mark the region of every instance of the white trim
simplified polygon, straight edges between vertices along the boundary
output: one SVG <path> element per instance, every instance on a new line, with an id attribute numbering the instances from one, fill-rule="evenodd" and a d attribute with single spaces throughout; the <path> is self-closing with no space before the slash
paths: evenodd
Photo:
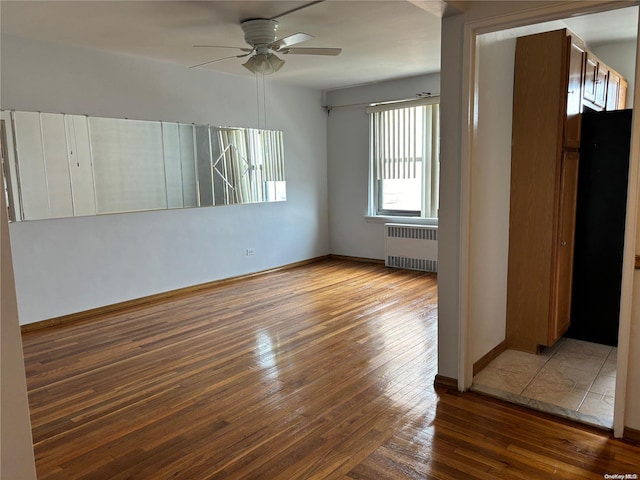
<path id="1" fill-rule="evenodd" d="M 640 111 L 640 100 L 636 81 L 634 97 L 631 146 L 629 167 L 623 259 L 622 284 L 619 323 L 615 397 L 614 404 L 614 436 L 620 439 L 623 435 L 626 406 L 626 395 L 628 379 L 628 369 L 630 350 L 631 320 L 633 299 L 633 286 L 635 267 L 635 260 L 638 211 L 640 172 L 640 119 L 636 113 Z M 637 38 L 636 47 L 636 58 L 635 79 L 640 78 L 640 45 Z M 640 14 L 639 17 L 639 32 L 640 37 Z"/>
<path id="2" fill-rule="evenodd" d="M 476 76 L 477 67 L 475 53 L 476 37 L 480 34 L 569 17 L 574 15 L 595 13 L 639 5 L 634 1 L 602 1 L 600 2 L 570 2 L 553 4 L 477 20 L 465 21 L 464 29 L 462 95 L 462 114 L 460 210 L 459 289 L 458 389 L 465 390 L 471 385 L 473 364 L 469 351 L 469 281 L 470 223 L 469 213 L 470 209 L 472 143 L 477 127 L 474 115 L 474 104 L 476 91 L 473 80 Z M 629 354 L 629 335 L 631 324 L 631 306 L 633 299 L 633 276 L 639 191 L 640 121 L 634 114 L 632 130 L 632 146 L 630 158 L 624 257 L 617 368 L 616 397 L 614 411 L 614 437 L 621 437 L 624 429 L 625 399 Z M 634 95 L 634 111 L 640 111 L 640 89 L 636 81 Z M 640 74 L 637 47 L 636 78 Z"/>
<path id="3" fill-rule="evenodd" d="M 473 367 L 469 348 L 469 290 L 470 222 L 470 213 L 472 142 L 475 131 L 476 123 L 474 119 L 475 96 L 474 81 L 476 70 L 476 34 L 471 25 L 464 24 L 462 83 L 463 95 L 461 104 L 463 125 L 461 131 L 460 202 L 459 286 L 458 296 L 459 310 L 459 327 L 458 350 L 459 354 L 458 369 L 458 389 L 463 392 L 471 387 Z"/>
<path id="4" fill-rule="evenodd" d="M 393 223 L 404 224 L 421 225 L 438 226 L 438 219 L 436 218 L 413 217 L 399 216 L 368 215 L 364 217 L 367 223 Z"/>
<path id="5" fill-rule="evenodd" d="M 420 219 L 433 218 L 437 213 L 438 199 L 432 201 L 438 190 L 432 188 L 433 184 L 439 184 L 439 128 L 439 96 L 415 101 L 396 103 L 392 106 L 367 109 L 369 128 L 369 183 L 367 217 L 413 217 L 412 213 Z M 396 210 L 383 208 L 383 180 L 390 179 L 416 178 L 420 170 L 421 201 L 419 210 L 401 209 Z"/>
<path id="6" fill-rule="evenodd" d="M 474 35 L 499 31 L 522 26 L 532 25 L 565 18 L 614 10 L 622 8 L 638 6 L 638 2 L 633 0 L 595 0 L 588 2 L 557 2 L 549 4 L 545 2 L 540 5 L 527 9 L 486 18 L 465 22 L 465 26 L 469 26 Z"/>
<path id="7" fill-rule="evenodd" d="M 375 216 L 376 212 L 375 210 L 377 191 L 377 187 L 375 179 L 376 178 L 376 174 L 374 166 L 374 146 L 372 140 L 374 133 L 373 117 L 369 116 L 367 120 L 368 122 L 368 186 L 367 211 L 368 217 Z"/>

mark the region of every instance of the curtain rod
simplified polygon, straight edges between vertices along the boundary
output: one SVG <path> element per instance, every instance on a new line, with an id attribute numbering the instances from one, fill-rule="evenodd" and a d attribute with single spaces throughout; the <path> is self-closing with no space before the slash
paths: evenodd
<path id="1" fill-rule="evenodd" d="M 415 98 L 411 98 L 396 100 L 390 100 L 358 103 L 337 105 L 323 105 L 322 108 L 326 109 L 329 116 L 331 110 L 335 109 L 344 108 L 349 108 L 367 106 L 365 107 L 373 106 L 408 102 L 426 98 L 430 98 L 440 96 L 438 95 L 434 95 L 429 92 L 423 92 L 416 94 Z"/>

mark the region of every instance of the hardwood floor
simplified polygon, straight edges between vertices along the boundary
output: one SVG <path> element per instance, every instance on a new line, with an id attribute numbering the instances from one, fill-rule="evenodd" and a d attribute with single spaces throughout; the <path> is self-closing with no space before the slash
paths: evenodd
<path id="1" fill-rule="evenodd" d="M 27 333 L 23 337 L 38 479 L 320 479 L 599 478 L 606 473 L 640 473 L 640 448 L 609 438 L 608 434 L 469 393 L 461 394 L 431 387 L 437 368 L 437 287 L 434 275 L 386 269 L 382 265 L 331 260 L 245 279 L 203 292 L 100 317 L 90 321 Z"/>

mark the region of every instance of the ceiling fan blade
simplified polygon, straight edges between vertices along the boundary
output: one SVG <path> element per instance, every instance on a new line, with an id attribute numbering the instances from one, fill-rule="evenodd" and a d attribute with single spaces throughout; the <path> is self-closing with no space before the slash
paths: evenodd
<path id="1" fill-rule="evenodd" d="M 326 0 L 316 0 L 307 4 L 293 8 L 276 16 L 271 18 L 273 20 L 277 19 L 284 16 L 301 10 L 320 3 L 324 2 Z"/>
<path id="2" fill-rule="evenodd" d="M 226 57 L 221 58 L 210 61 L 205 62 L 195 65 L 190 66 L 189 68 L 194 68 L 214 63 L 234 58 L 241 58 L 249 56 L 253 51 L 252 49 L 249 53 L 242 55 L 238 55 Z"/>
<path id="3" fill-rule="evenodd" d="M 249 52 L 253 50 L 250 48 L 242 47 L 230 46 L 210 45 L 193 45 L 194 48 L 218 48 L 233 49 L 237 49 L 245 52 Z"/>
<path id="4" fill-rule="evenodd" d="M 280 51 L 282 48 L 286 47 L 306 41 L 314 38 L 313 36 L 305 33 L 300 32 L 284 37 L 273 42 L 268 47 L 276 51 Z"/>
<path id="5" fill-rule="evenodd" d="M 286 48 L 279 50 L 280 53 L 287 54 L 294 54 L 317 55 L 321 55 L 336 56 L 340 54 L 342 50 L 341 48 Z"/>

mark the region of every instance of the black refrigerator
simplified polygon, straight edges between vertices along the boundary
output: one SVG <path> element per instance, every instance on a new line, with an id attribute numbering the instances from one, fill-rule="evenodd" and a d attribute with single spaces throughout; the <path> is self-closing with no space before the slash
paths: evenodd
<path id="1" fill-rule="evenodd" d="M 570 328 L 565 336 L 596 343 L 617 346 L 627 190 L 631 131 L 632 109 L 603 112 L 585 112 L 582 116 L 582 125 L 577 198 L 574 261 L 571 317 Z"/>

